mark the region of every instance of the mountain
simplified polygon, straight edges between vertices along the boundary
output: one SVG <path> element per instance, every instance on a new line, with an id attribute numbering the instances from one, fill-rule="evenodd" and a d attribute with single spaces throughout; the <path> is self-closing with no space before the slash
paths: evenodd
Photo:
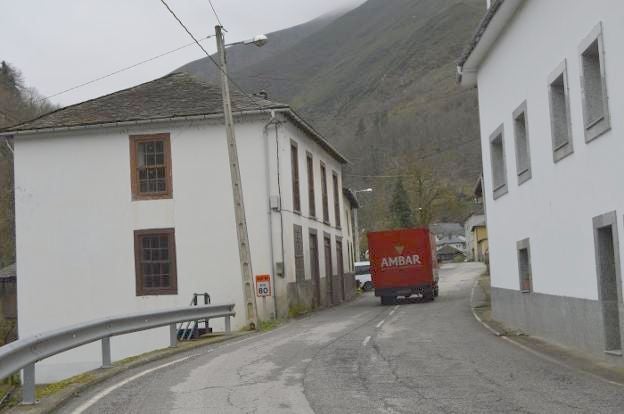
<path id="1" fill-rule="evenodd" d="M 469 189 L 478 177 L 481 167 L 477 98 L 475 90 L 462 90 L 456 83 L 456 62 L 485 12 L 485 2 L 481 0 L 369 0 L 360 6 L 343 14 L 323 18 L 271 34 L 266 50 L 247 47 L 232 47 L 228 53 L 230 75 L 248 92 L 266 91 L 271 99 L 290 104 L 353 161 L 347 171 L 348 184 L 352 186 L 387 186 L 387 177 L 369 177 L 390 174 L 403 166 L 407 154 L 411 160 L 435 171 L 440 178 L 454 186 L 459 197 L 469 198 Z M 214 81 L 216 71 L 205 58 L 180 68 Z"/>
<path id="2" fill-rule="evenodd" d="M 266 45 L 261 48 L 253 48 L 243 45 L 236 45 L 228 48 L 227 58 L 230 71 L 234 70 L 237 74 L 237 77 L 252 77 L 251 75 L 242 73 L 248 68 L 264 61 L 270 61 L 270 59 L 284 51 L 296 46 L 300 42 L 314 33 L 318 32 L 343 14 L 348 11 L 343 9 L 341 10 L 332 12 L 305 23 L 282 30 L 270 33 L 268 36 L 270 40 Z M 176 70 L 187 72 L 208 80 L 217 82 L 218 69 L 207 58 L 203 58 L 189 63 Z"/>

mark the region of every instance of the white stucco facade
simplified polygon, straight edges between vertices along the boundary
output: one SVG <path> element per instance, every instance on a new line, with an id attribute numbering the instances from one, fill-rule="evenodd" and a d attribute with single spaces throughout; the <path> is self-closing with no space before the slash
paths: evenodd
<path id="1" fill-rule="evenodd" d="M 533 313 L 530 306 L 538 306 L 532 297 L 551 298 L 549 302 L 575 300 L 594 302 L 600 300 L 592 218 L 616 211 L 618 233 L 623 236 L 624 194 L 619 188 L 624 150 L 624 115 L 624 59 L 620 45 L 624 35 L 624 4 L 614 0 L 584 2 L 559 0 L 539 1 L 528 0 L 521 3 L 479 66 L 477 72 L 487 216 L 492 287 L 507 292 L 520 292 L 518 242 L 529 238 L 532 292 L 513 300 L 506 296 L 493 306 L 502 318 L 515 312 L 532 319 L 543 318 L 545 322 L 509 320 L 541 335 L 585 349 L 598 349 L 602 340 L 594 331 L 581 338 L 570 332 L 558 332 L 576 323 L 579 333 L 595 322 L 601 324 L 600 317 L 588 311 L 581 312 L 543 307 L 541 314 Z M 581 76 L 581 54 L 590 34 L 602 25 L 602 29 L 610 130 L 586 143 Z M 568 92 L 573 153 L 555 161 L 551 136 L 551 114 L 549 96 L 549 77 L 563 62 L 567 68 Z M 531 177 L 525 182 L 518 177 L 513 112 L 526 102 Z M 495 197 L 490 139 L 493 133 L 502 126 L 507 193 Z M 623 254 L 621 245 L 616 245 L 618 258 Z M 523 304 L 521 308 L 512 309 L 518 302 Z M 552 326 L 536 326 L 550 321 Z M 490 24 L 495 27 L 496 15 Z"/>
<path id="2" fill-rule="evenodd" d="M 188 305 L 194 293 L 209 292 L 214 303 L 235 303 L 237 313 L 232 329 L 242 328 L 245 322 L 243 296 L 224 126 L 217 121 L 198 120 L 155 123 L 139 126 L 80 129 L 74 131 L 22 134 L 15 137 L 15 164 L 17 255 L 20 271 L 18 286 L 19 336 L 23 337 L 100 317 L 163 308 Z M 325 279 L 322 234 L 330 235 L 334 253 L 336 243 L 344 243 L 344 270 L 351 268 L 346 245 L 349 235 L 346 225 L 339 229 L 335 224 L 331 175 L 334 171 L 339 177 L 342 223 L 348 223 L 342 197 L 342 163 L 322 147 L 291 118 L 277 113 L 278 127 L 270 123 L 269 113 L 238 118 L 236 130 L 254 275 L 268 274 L 272 277 L 274 297 L 257 299 L 258 315 L 262 320 L 289 313 L 288 284 L 295 281 L 294 266 L 293 223 L 303 226 L 306 278 L 310 278 L 308 229 L 315 229 L 319 233 L 320 276 Z M 132 201 L 129 144 L 130 134 L 170 133 L 173 195 L 172 199 Z M 178 293 L 174 295 L 137 296 L 135 280 L 134 230 L 174 228 Z M 95 343 L 41 362 L 36 370 L 38 383 L 56 380 L 100 366 L 99 344 Z M 113 360 L 169 345 L 167 328 L 112 339 Z M 318 215 L 322 213 L 319 161 L 327 166 L 330 224 L 308 217 L 306 150 L 313 155 Z M 298 143 L 299 151 L 302 214 L 292 212 L 290 141 Z M 212 321 L 211 326 L 218 330 L 223 329 L 221 321 Z M 284 263 L 283 275 L 275 275 L 280 262 Z M 271 198 L 278 199 L 277 208 L 271 209 Z M 337 271 L 336 258 L 333 254 L 332 270 Z"/>

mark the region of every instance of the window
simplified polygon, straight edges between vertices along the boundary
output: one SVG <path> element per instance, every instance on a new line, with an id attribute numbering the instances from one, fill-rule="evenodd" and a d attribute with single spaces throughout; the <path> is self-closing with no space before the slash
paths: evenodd
<path id="1" fill-rule="evenodd" d="M 340 195 L 338 179 L 337 173 L 333 172 L 332 175 L 334 201 L 335 219 L 336 227 L 339 228 L 341 227 L 341 222 L 340 199 Z"/>
<path id="2" fill-rule="evenodd" d="M 581 44 L 579 48 L 580 58 L 581 82 L 583 101 L 583 108 L 585 135 L 586 142 L 593 140 L 610 129 L 610 118 L 608 104 L 606 82 L 606 75 L 604 57 L 604 49 L 602 29 L 602 25 L 600 22 L 592 31 Z"/>
<path id="3" fill-rule="evenodd" d="M 549 91 L 552 141 L 553 151 L 553 158 L 555 162 L 559 161 L 573 153 L 572 134 L 570 115 L 569 93 L 567 75 L 567 65 L 565 60 L 551 75 L 549 79 Z"/>
<path id="4" fill-rule="evenodd" d="M 492 178 L 494 199 L 497 199 L 507 193 L 507 186 L 506 167 L 504 151 L 503 130 L 502 124 L 490 137 L 490 150 L 492 173 Z"/>
<path id="5" fill-rule="evenodd" d="M 172 198 L 172 181 L 170 136 L 167 132 L 162 134 L 146 135 L 130 135 L 131 180 L 132 196 L 133 200 L 159 199 L 164 198 Z"/>
<path id="6" fill-rule="evenodd" d="M 304 254 L 303 237 L 302 227 L 298 225 L 294 225 L 294 245 L 295 267 L 295 273 L 297 281 L 305 280 Z"/>
<path id="7" fill-rule="evenodd" d="M 358 265 L 356 266 L 355 267 L 355 274 L 358 275 L 369 275 L 370 273 L 370 265 Z"/>
<path id="8" fill-rule="evenodd" d="M 518 264 L 520 283 L 520 288 L 521 292 L 525 293 L 529 293 L 533 291 L 532 280 L 531 260 L 530 255 L 530 239 L 525 239 L 517 243 L 518 260 Z"/>
<path id="9" fill-rule="evenodd" d="M 314 175 L 313 160 L 312 156 L 309 152 L 306 157 L 307 163 L 308 189 L 309 211 L 309 217 L 316 217 L 315 193 L 314 180 Z"/>
<path id="10" fill-rule="evenodd" d="M 513 113 L 514 123 L 515 142 L 516 152 L 516 162 L 518 181 L 519 185 L 525 182 L 531 178 L 531 173 L 530 150 L 528 132 L 528 125 L 527 104 L 526 101 Z"/>
<path id="11" fill-rule="evenodd" d="M 300 193 L 299 171 L 298 156 L 298 149 L 296 143 L 291 143 L 291 152 L 292 174 L 293 196 L 293 210 L 298 213 L 301 212 Z"/>
<path id="12" fill-rule="evenodd" d="M 325 165 L 321 163 L 321 183 L 322 191 L 323 213 L 323 221 L 327 224 L 329 224 L 329 209 L 328 198 L 327 177 Z"/>
<path id="13" fill-rule="evenodd" d="M 134 232 L 135 261 L 136 275 L 136 296 L 156 295 L 177 294 L 177 279 L 175 245 L 175 236 L 174 229 L 159 229 L 157 230 L 138 230 Z"/>

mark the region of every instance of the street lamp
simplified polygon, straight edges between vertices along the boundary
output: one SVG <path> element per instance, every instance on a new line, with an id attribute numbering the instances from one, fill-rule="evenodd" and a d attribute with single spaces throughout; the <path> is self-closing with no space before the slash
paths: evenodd
<path id="1" fill-rule="evenodd" d="M 361 260 L 360 241 L 359 227 L 358 216 L 358 209 L 355 209 L 354 214 L 354 223 L 355 245 L 355 249 L 357 253 L 357 260 L 359 261 Z M 357 193 L 369 193 L 373 192 L 373 188 L 367 188 L 365 189 L 353 191 L 357 201 Z"/>
<path id="2" fill-rule="evenodd" d="M 245 303 L 245 312 L 247 323 L 251 329 L 255 329 L 257 325 L 257 308 L 255 298 L 252 265 L 242 187 L 234 127 L 227 72 L 225 44 L 222 26 L 215 26 L 218 53 L 221 85 L 227 141 L 234 205 L 241 273 Z M 263 35 L 258 35 L 252 39 L 234 44 L 253 44 L 260 47 L 267 43 L 268 39 Z"/>
<path id="3" fill-rule="evenodd" d="M 244 45 L 248 45 L 252 44 L 258 47 L 262 47 L 263 46 L 268 42 L 268 38 L 267 36 L 263 34 L 259 34 L 252 38 L 247 40 L 226 44 L 225 47 L 243 44 Z"/>

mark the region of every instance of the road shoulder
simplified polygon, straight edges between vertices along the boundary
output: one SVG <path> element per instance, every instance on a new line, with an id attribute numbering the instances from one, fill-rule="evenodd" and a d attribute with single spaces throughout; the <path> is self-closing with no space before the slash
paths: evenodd
<path id="1" fill-rule="evenodd" d="M 257 334 L 255 331 L 242 331 L 227 335 L 213 336 L 185 342 L 179 342 L 177 347 L 160 349 L 140 355 L 127 358 L 114 363 L 112 368 L 105 369 L 101 368 L 81 374 L 53 384 L 38 386 L 37 391 L 38 404 L 33 405 L 15 405 L 1 412 L 9 414 L 33 414 L 48 413 L 58 409 L 67 403 L 73 398 L 93 387 L 102 383 L 131 369 L 138 368 L 154 362 L 160 361 L 185 352 Z"/>
<path id="2" fill-rule="evenodd" d="M 608 383 L 624 387 L 624 369 L 614 368 L 603 361 L 592 358 L 578 351 L 556 345 L 539 338 L 509 329 L 499 322 L 493 319 L 492 320 L 489 289 L 490 285 L 490 276 L 485 274 L 475 281 L 471 294 L 471 310 L 476 320 L 486 329 L 499 338 L 538 357 L 566 368 L 582 372 Z"/>

